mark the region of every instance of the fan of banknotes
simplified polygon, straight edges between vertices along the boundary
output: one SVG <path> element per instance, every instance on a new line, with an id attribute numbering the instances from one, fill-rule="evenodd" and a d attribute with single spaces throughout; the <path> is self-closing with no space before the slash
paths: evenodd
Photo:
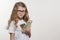
<path id="1" fill-rule="evenodd" d="M 25 31 L 26 28 L 31 27 L 32 20 L 28 20 L 26 24 L 22 24 L 20 25 L 22 29 L 22 31 Z"/>

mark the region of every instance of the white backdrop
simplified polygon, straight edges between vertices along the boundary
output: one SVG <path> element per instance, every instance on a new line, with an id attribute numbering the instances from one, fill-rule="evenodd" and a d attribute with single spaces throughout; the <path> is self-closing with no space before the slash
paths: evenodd
<path id="1" fill-rule="evenodd" d="M 60 40 L 60 0 L 0 0 L 0 40 L 9 40 L 9 35 L 7 29 L 6 31 L 7 22 L 10 16 L 12 10 L 15 3 L 19 1 L 22 1 L 26 4 L 29 11 L 30 18 L 31 18 L 33 22 L 32 25 L 31 29 L 32 35 L 30 39 L 31 40 Z"/>

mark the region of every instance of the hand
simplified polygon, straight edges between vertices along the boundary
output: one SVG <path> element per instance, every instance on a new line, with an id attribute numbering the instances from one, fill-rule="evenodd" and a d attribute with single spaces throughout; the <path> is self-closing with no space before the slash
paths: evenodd
<path id="1" fill-rule="evenodd" d="M 31 37 L 31 32 L 30 28 L 26 28 L 25 31 L 28 36 Z"/>
<path id="2" fill-rule="evenodd" d="M 31 29 L 29 27 L 25 29 L 25 31 L 30 32 Z"/>

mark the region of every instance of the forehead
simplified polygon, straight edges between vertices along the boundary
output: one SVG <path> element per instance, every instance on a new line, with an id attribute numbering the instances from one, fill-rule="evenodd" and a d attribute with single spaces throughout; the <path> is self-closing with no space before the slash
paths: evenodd
<path id="1" fill-rule="evenodd" d="M 26 8 L 19 6 L 18 5 L 18 10 L 25 10 Z"/>

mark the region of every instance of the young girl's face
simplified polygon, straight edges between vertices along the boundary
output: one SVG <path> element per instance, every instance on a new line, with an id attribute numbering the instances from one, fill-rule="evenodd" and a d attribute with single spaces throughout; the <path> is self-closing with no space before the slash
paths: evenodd
<path id="1" fill-rule="evenodd" d="M 25 14 L 25 10 L 26 8 L 19 6 L 17 10 L 17 15 L 19 18 L 23 18 L 23 17 Z"/>

